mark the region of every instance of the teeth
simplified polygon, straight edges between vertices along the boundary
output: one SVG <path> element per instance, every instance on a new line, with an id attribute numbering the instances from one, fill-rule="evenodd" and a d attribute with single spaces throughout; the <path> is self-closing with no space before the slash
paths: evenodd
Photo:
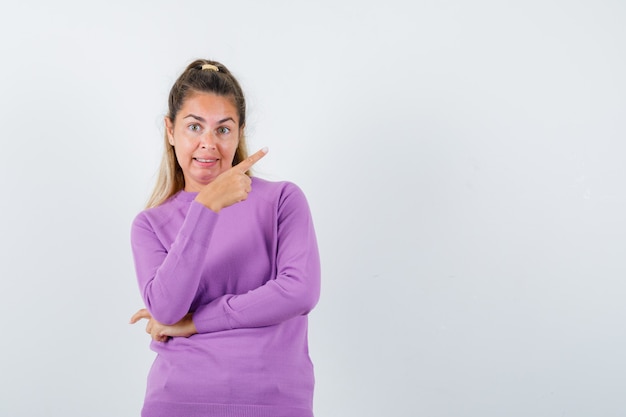
<path id="1" fill-rule="evenodd" d="M 196 158 L 196 160 L 203 163 L 213 162 L 216 160 L 210 159 L 206 159 Z"/>

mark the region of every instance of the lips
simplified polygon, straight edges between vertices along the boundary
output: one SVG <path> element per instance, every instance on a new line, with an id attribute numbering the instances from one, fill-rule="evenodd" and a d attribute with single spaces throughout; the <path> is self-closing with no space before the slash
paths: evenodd
<path id="1" fill-rule="evenodd" d="M 209 159 L 199 158 L 195 157 L 197 158 L 192 158 L 195 160 L 202 163 L 212 163 L 217 161 L 217 159 Z"/>

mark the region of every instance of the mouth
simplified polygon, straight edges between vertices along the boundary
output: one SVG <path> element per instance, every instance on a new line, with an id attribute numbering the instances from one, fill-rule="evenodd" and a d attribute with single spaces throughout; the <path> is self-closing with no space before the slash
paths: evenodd
<path id="1" fill-rule="evenodd" d="M 217 159 L 210 159 L 196 158 L 192 158 L 195 160 L 202 163 L 212 163 L 217 161 Z"/>

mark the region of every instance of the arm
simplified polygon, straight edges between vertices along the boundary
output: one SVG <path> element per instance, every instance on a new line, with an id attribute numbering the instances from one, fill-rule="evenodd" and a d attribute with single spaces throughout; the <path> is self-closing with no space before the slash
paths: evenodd
<path id="1" fill-rule="evenodd" d="M 281 195 L 278 208 L 278 248 L 276 258 L 277 275 L 275 279 L 271 279 L 261 286 L 244 294 L 236 295 L 229 294 L 219 297 L 208 304 L 200 306 L 193 314 L 193 321 L 199 334 L 231 329 L 270 326 L 307 313 L 312 310 L 319 298 L 320 290 L 320 265 L 318 249 L 310 211 L 304 193 L 292 183 Z"/>
<path id="2" fill-rule="evenodd" d="M 146 215 L 140 215 L 135 219 L 131 231 L 131 240 L 137 276 L 142 297 L 148 310 L 154 319 L 163 324 L 176 324 L 188 313 L 199 284 L 201 272 L 201 264 L 199 260 L 204 259 L 218 215 L 197 202 L 192 202 L 179 232 L 169 250 L 163 246 Z"/>

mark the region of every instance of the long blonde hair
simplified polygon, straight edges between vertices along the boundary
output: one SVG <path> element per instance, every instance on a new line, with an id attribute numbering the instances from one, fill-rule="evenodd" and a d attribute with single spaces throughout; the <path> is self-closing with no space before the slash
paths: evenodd
<path id="1" fill-rule="evenodd" d="M 240 137 L 233 161 L 233 166 L 244 160 L 248 156 L 244 132 L 246 117 L 246 105 L 244 95 L 239 83 L 226 67 L 218 62 L 209 60 L 199 59 L 190 63 L 171 88 L 168 101 L 168 112 L 166 116 L 173 123 L 178 112 L 187 98 L 195 92 L 205 92 L 231 98 L 238 112 Z M 147 208 L 159 206 L 185 187 L 185 182 L 182 170 L 176 158 L 174 148 L 169 142 L 167 135 L 167 129 L 165 129 L 164 140 L 164 149 L 156 182 L 153 192 L 147 203 Z"/>

